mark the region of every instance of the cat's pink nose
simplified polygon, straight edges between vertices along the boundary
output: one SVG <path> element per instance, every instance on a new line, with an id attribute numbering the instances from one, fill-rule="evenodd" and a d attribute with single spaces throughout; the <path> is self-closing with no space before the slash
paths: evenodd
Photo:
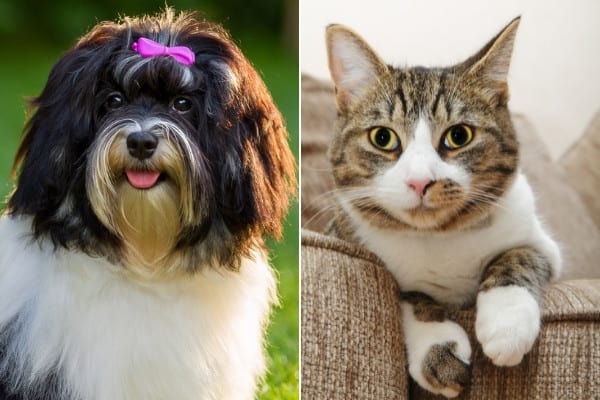
<path id="1" fill-rule="evenodd" d="M 411 179 L 406 182 L 409 187 L 410 188 L 420 197 L 422 198 L 427 190 L 433 183 L 435 181 L 433 181 L 429 179 Z"/>

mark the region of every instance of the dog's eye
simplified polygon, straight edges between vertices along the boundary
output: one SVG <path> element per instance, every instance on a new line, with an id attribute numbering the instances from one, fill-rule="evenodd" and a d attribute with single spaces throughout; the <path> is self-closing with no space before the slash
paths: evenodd
<path id="1" fill-rule="evenodd" d="M 192 104 L 191 100 L 185 97 L 178 97 L 173 101 L 172 108 L 177 111 L 182 113 L 188 111 L 192 108 Z"/>
<path id="2" fill-rule="evenodd" d="M 119 108 L 124 105 L 125 101 L 122 95 L 118 93 L 115 93 L 110 95 L 107 99 L 105 103 L 107 108 L 111 109 L 115 109 Z"/>

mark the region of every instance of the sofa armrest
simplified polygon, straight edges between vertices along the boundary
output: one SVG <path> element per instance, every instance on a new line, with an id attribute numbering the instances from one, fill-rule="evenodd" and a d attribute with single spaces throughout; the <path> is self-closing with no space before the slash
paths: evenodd
<path id="1" fill-rule="evenodd" d="M 333 238 L 303 230 L 301 256 L 301 321 L 302 343 L 301 390 L 302 398 L 314 400 L 381 399 L 407 399 L 408 390 L 401 322 L 401 314 L 398 299 L 396 282 L 386 269 L 381 267 L 375 257 L 353 245 Z"/>
<path id="2" fill-rule="evenodd" d="M 403 399 L 410 397 L 416 399 L 441 399 L 424 391 L 408 380 L 397 285 L 394 279 L 375 256 L 356 246 L 337 239 L 303 230 L 302 237 L 301 323 L 302 327 L 302 397 L 309 399 Z M 474 336 L 474 309 L 457 312 L 452 317 L 468 331 L 473 351 L 473 380 L 459 399 L 583 399 L 600 393 L 600 280 L 579 280 L 562 282 L 550 286 L 544 295 L 543 322 L 541 334 L 533 349 L 517 367 L 497 368 L 485 356 Z"/>

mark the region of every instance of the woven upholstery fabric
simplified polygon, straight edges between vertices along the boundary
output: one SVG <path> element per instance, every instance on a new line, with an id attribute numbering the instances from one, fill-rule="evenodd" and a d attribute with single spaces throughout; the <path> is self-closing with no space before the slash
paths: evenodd
<path id="1" fill-rule="evenodd" d="M 375 257 L 348 243 L 304 230 L 302 237 L 301 268 L 302 272 L 301 287 L 301 332 L 302 336 L 301 351 L 301 389 L 302 399 L 318 400 L 379 399 L 407 399 L 408 384 L 401 325 L 401 314 L 398 299 L 396 282 L 388 272 L 378 264 Z"/>
<path id="2" fill-rule="evenodd" d="M 561 279 L 600 278 L 600 268 L 596 265 L 600 257 L 600 232 L 579 194 L 571 185 L 578 180 L 576 165 L 591 170 L 582 174 L 588 180 L 579 184 L 588 196 L 589 209 L 600 209 L 600 144 L 600 115 L 597 125 L 592 124 L 587 131 L 598 133 L 585 135 L 589 142 L 582 148 L 572 149 L 564 163 L 570 166 L 568 178 L 559 165 L 552 161 L 544 144 L 526 118 L 520 115 L 514 115 L 513 120 L 521 146 L 521 165 L 536 195 L 539 213 L 561 246 L 564 259 L 564 267 Z M 330 83 L 302 76 L 302 142 L 301 146 L 302 160 L 301 170 L 302 174 L 302 228 L 321 232 L 331 219 L 333 181 L 326 152 L 333 135 L 333 127 L 336 111 L 334 94 Z M 584 157 L 582 163 L 575 164 L 579 156 Z"/>
<path id="3" fill-rule="evenodd" d="M 407 378 L 406 360 L 402 340 L 401 317 L 395 280 L 379 263 L 376 257 L 348 243 L 313 232 L 302 231 L 302 306 L 301 311 L 302 399 L 442 399 L 425 392 Z M 558 283 L 550 286 L 545 294 L 542 331 L 534 348 L 517 367 L 497 368 L 484 356 L 473 332 L 474 310 L 457 312 L 452 317 L 468 331 L 473 351 L 473 382 L 458 399 L 538 399 L 542 400 L 565 399 L 600 399 L 600 280 L 579 280 Z"/>

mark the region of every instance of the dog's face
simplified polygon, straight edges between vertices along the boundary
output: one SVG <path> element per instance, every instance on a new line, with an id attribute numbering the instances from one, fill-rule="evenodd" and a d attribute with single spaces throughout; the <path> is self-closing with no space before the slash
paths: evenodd
<path id="1" fill-rule="evenodd" d="M 184 14 L 176 17 L 169 9 L 163 15 L 125 20 L 122 24 L 102 23 L 95 27 L 57 62 L 42 93 L 33 103 L 34 109 L 15 162 L 20 171 L 16 189 L 9 200 L 9 212 L 15 215 L 33 215 L 36 238 L 51 238 L 55 245 L 99 255 L 138 272 L 154 274 L 174 269 L 193 270 L 203 265 L 220 265 L 235 268 L 242 256 L 261 243 L 261 234 L 280 235 L 281 223 L 294 187 L 294 162 L 287 143 L 287 134 L 280 115 L 260 78 L 239 50 L 219 27 Z M 144 57 L 131 47 L 139 38 L 146 38 L 166 46 L 184 46 L 195 54 L 193 65 L 184 65 L 171 56 Z"/>

